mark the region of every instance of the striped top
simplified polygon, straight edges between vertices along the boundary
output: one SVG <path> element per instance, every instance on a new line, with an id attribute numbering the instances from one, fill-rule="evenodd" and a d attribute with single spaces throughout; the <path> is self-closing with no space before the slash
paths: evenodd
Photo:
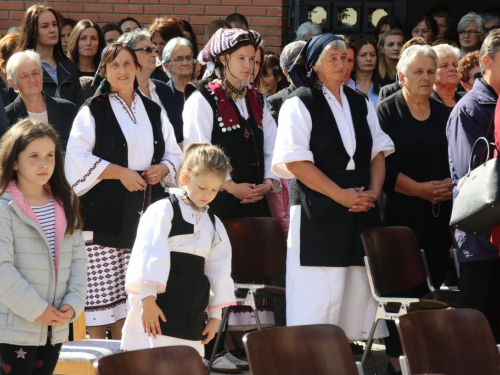
<path id="1" fill-rule="evenodd" d="M 49 244 L 52 255 L 52 258 L 55 264 L 55 208 L 52 196 L 50 196 L 50 201 L 46 205 L 40 206 L 31 206 L 31 207 L 37 218 L 40 224 Z"/>

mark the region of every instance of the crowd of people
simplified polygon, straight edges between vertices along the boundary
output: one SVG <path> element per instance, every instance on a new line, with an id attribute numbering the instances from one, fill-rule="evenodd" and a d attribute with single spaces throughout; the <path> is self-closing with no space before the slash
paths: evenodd
<path id="1" fill-rule="evenodd" d="M 188 344 L 207 360 L 215 350 L 214 372 L 238 373 L 249 365 L 233 350 L 241 337 L 225 327 L 218 348 L 213 344 L 223 308 L 230 308 L 229 327 L 255 328 L 255 319 L 250 308 L 235 306 L 234 283 L 231 277 L 231 245 L 221 220 L 250 217 L 276 217 L 288 239 L 286 282 L 286 325 L 323 323 L 340 325 L 351 341 L 366 340 L 378 306 L 369 289 L 360 234 L 363 229 L 383 225 L 411 227 L 426 255 L 433 286 L 439 289 L 447 279 L 447 259 L 454 246 L 460 266 L 458 307 L 470 307 L 484 312 L 500 344 L 500 287 L 499 228 L 475 235 L 449 229 L 453 193 L 459 179 L 468 172 L 471 147 L 479 136 L 500 144 L 500 117 L 493 119 L 500 91 L 500 16 L 497 7 L 482 15 L 471 12 L 461 18 L 455 31 L 449 10 L 441 5 L 409 22 L 408 34 L 394 16 L 381 17 L 373 39 L 325 33 L 319 25 L 307 21 L 296 30 L 297 39 L 284 47 L 280 55 L 266 51 L 260 33 L 253 31 L 244 16 L 236 13 L 207 25 L 202 49 L 189 22 L 170 16 L 157 18 L 146 28 L 131 17 L 101 27 L 93 21 L 64 19 L 55 8 L 40 4 L 29 7 L 20 26 L 0 40 L 0 213 L 1 217 L 0 290 L 0 375 L 11 369 L 20 374 L 52 374 L 70 323 L 84 310 L 89 337 L 121 339 L 124 350 Z M 384 338 L 389 361 L 388 374 L 398 374 L 402 350 L 395 324 L 379 324 L 374 337 Z M 273 301 L 264 298 L 258 306 L 261 325 L 274 325 Z M 400 293 L 412 298 L 427 294 L 427 284 Z"/>

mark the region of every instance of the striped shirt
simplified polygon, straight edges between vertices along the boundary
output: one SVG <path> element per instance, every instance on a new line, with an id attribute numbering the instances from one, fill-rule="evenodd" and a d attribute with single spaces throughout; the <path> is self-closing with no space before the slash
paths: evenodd
<path id="1" fill-rule="evenodd" d="M 52 255 L 53 260 L 55 264 L 55 209 L 53 199 L 50 195 L 50 201 L 46 205 L 40 206 L 31 206 L 31 207 L 37 218 L 40 224 L 49 244 Z"/>

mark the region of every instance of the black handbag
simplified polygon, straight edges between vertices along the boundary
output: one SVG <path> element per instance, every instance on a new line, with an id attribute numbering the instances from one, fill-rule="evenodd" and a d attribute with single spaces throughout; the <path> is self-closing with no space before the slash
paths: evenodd
<path id="1" fill-rule="evenodd" d="M 500 224 L 500 160 L 497 158 L 490 159 L 491 152 L 494 147 L 484 136 L 477 139 L 472 148 L 469 164 L 469 172 L 459 180 L 454 195 L 454 199 L 450 223 L 451 227 L 461 230 L 469 234 L 479 234 L 490 229 L 494 226 Z M 473 158 L 476 148 L 481 144 L 485 144 L 486 157 L 484 161 L 480 158 L 478 167 L 472 169 Z"/>

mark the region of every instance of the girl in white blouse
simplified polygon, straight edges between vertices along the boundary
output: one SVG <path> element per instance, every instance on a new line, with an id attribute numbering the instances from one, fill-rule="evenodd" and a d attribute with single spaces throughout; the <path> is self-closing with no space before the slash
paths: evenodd
<path id="1" fill-rule="evenodd" d="M 234 284 L 231 278 L 231 246 L 222 222 L 207 207 L 222 187 L 231 168 L 229 161 L 220 148 L 203 143 L 192 143 L 185 149 L 185 159 L 180 171 L 178 184 L 182 187 L 168 199 L 164 199 L 152 205 L 141 219 L 126 278 L 126 288 L 131 306 L 123 330 L 122 349 L 129 350 L 163 346 L 186 345 L 193 347 L 203 356 L 203 345 L 209 342 L 215 335 L 223 307 L 234 304 Z M 208 309 L 209 321 L 205 326 L 204 313 Z"/>

